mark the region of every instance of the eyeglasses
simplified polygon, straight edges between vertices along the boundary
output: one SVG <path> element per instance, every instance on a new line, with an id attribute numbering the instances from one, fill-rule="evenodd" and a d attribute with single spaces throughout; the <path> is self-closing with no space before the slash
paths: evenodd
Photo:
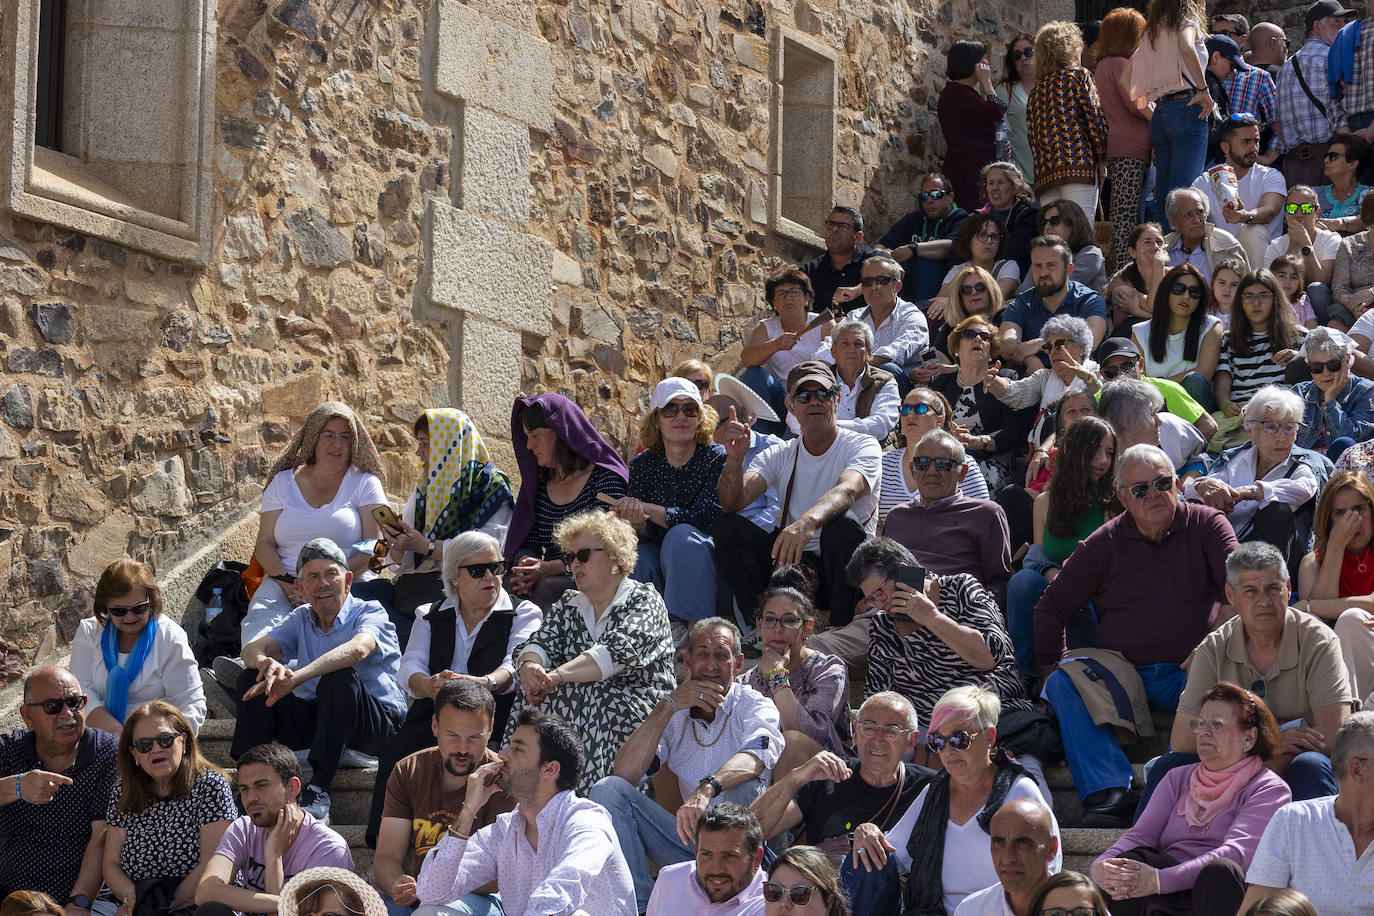
<path id="1" fill-rule="evenodd" d="M 797 403 L 805 405 L 809 403 L 813 398 L 817 400 L 821 403 L 826 403 L 832 400 L 836 396 L 836 392 L 830 389 L 804 389 L 798 391 L 792 395 L 792 399 Z"/>
<path id="2" fill-rule="evenodd" d="M 675 418 L 680 412 L 685 416 L 689 418 L 699 417 L 701 410 L 700 406 L 694 403 L 689 403 L 681 405 L 674 403 L 670 403 L 659 408 L 660 415 L 667 418 Z"/>
<path id="3" fill-rule="evenodd" d="M 988 291 L 987 285 L 983 281 L 979 281 L 969 285 L 960 285 L 959 290 L 960 294 L 965 296 L 975 294 L 982 294 Z"/>
<path id="4" fill-rule="evenodd" d="M 922 191 L 918 193 L 918 201 L 925 202 L 928 200 L 939 200 L 951 192 L 943 190 L 938 189 L 929 191 Z"/>
<path id="5" fill-rule="evenodd" d="M 972 328 L 968 328 L 961 332 L 962 339 L 970 341 L 979 340 L 989 343 L 992 339 L 992 334 L 987 331 Z"/>
<path id="6" fill-rule="evenodd" d="M 1172 475 L 1165 475 L 1148 482 L 1141 482 L 1124 488 L 1134 499 L 1144 499 L 1152 489 L 1162 493 L 1172 489 L 1176 478 Z"/>
<path id="7" fill-rule="evenodd" d="M 896 278 L 888 275 L 878 275 L 880 276 L 866 277 L 861 279 L 861 286 L 866 288 L 874 286 L 883 287 L 889 286 L 896 281 Z"/>
<path id="8" fill-rule="evenodd" d="M 129 614 L 136 616 L 149 612 L 153 606 L 151 601 L 145 601 L 139 604 L 127 607 L 107 606 L 106 610 L 112 617 L 121 619 Z"/>
<path id="9" fill-rule="evenodd" d="M 1064 221 L 1064 217 L 1056 212 L 1055 214 L 1045 219 L 1045 226 L 1058 226 Z"/>
<path id="10" fill-rule="evenodd" d="M 788 887 L 774 882 L 769 881 L 763 883 L 763 897 L 767 903 L 778 903 L 786 892 L 794 906 L 806 906 L 811 899 L 813 892 L 820 890 L 813 885 L 801 884 Z"/>
<path id="11" fill-rule="evenodd" d="M 1301 213 L 1305 215 L 1308 214 L 1316 213 L 1318 209 L 1316 204 L 1309 202 L 1303 202 L 1299 203 L 1289 203 L 1285 204 L 1285 212 L 1290 215 Z"/>
<path id="12" fill-rule="evenodd" d="M 41 707 L 43 712 L 49 716 L 57 716 L 64 707 L 74 712 L 82 710 L 88 702 L 88 698 L 85 694 L 58 698 L 53 698 L 41 701 L 23 703 L 28 707 Z"/>
<path id="13" fill-rule="evenodd" d="M 1321 362 L 1315 362 L 1309 361 L 1309 369 L 1314 374 L 1320 372 L 1331 373 L 1335 373 L 1340 371 L 1344 365 L 1344 359 L 1338 359 Z"/>
<path id="14" fill-rule="evenodd" d="M 1241 296 L 1242 303 L 1246 305 L 1252 305 L 1259 304 L 1268 305 L 1273 303 L 1273 294 L 1266 292 L 1264 293 L 1246 293 Z"/>
<path id="15" fill-rule="evenodd" d="M 805 290 L 799 287 L 788 287 L 775 289 L 773 297 L 775 301 L 781 299 L 798 299 L 805 298 L 807 294 Z"/>
<path id="16" fill-rule="evenodd" d="M 1028 47 L 1017 51 L 1013 51 L 1010 56 L 1011 62 L 1017 62 L 1023 59 L 1033 59 L 1034 53 L 1032 47 Z"/>
<path id="17" fill-rule="evenodd" d="M 1203 293 L 1203 288 L 1199 285 L 1193 285 L 1180 282 L 1175 282 L 1172 286 L 1170 291 L 1172 295 L 1179 296 L 1185 295 L 1194 300 L 1201 300 Z"/>
<path id="18" fill-rule="evenodd" d="M 318 441 L 331 443 L 337 441 L 352 444 L 355 440 L 353 433 L 337 433 L 330 431 L 326 431 L 318 434 Z"/>
<path id="19" fill-rule="evenodd" d="M 1220 719 L 1206 720 L 1198 718 L 1191 718 L 1188 724 L 1190 731 L 1195 734 L 1205 733 L 1214 735 L 1217 733 L 1234 724 Z"/>
<path id="20" fill-rule="evenodd" d="M 942 753 L 947 747 L 957 751 L 966 751 L 972 744 L 974 739 L 981 734 L 981 731 L 971 733 L 965 730 L 958 730 L 947 736 L 942 736 L 934 733 L 927 735 L 927 748 L 936 753 Z"/>
<path id="21" fill-rule="evenodd" d="M 565 553 L 563 557 L 566 566 L 570 568 L 574 562 L 585 564 L 589 561 L 593 552 L 605 552 L 606 548 L 596 547 L 588 547 L 572 552 Z"/>
<path id="22" fill-rule="evenodd" d="M 919 471 L 927 471 L 933 466 L 937 472 L 944 473 L 950 472 L 954 468 L 961 465 L 955 459 L 947 457 L 916 456 L 912 461 L 913 467 Z"/>
<path id="23" fill-rule="evenodd" d="M 881 725 L 870 720 L 864 720 L 857 724 L 857 730 L 862 737 L 872 738 L 880 734 L 888 740 L 897 740 L 910 733 L 912 729 L 893 724 Z"/>
<path id="24" fill-rule="evenodd" d="M 503 576 L 506 568 L 505 563 L 501 561 L 494 562 L 476 563 L 459 565 L 458 569 L 465 570 L 471 579 L 481 579 L 490 573 L 498 577 Z"/>
<path id="25" fill-rule="evenodd" d="M 1130 375 L 1136 364 L 1132 361 L 1128 361 L 1117 365 L 1103 366 L 1099 369 L 1104 379 L 1113 379 L 1122 374 Z"/>
<path id="26" fill-rule="evenodd" d="M 991 232 L 979 232 L 973 237 L 977 240 L 987 243 L 999 243 L 1003 237 L 999 233 Z"/>
<path id="27" fill-rule="evenodd" d="M 1354 161 L 1347 154 L 1334 150 L 1332 150 L 1327 152 L 1323 158 L 1326 161 L 1333 161 L 1339 159 L 1343 159 L 1347 161 Z"/>
<path id="28" fill-rule="evenodd" d="M 924 403 L 919 403 L 915 404 L 902 404 L 899 409 L 900 416 L 907 416 L 913 413 L 919 416 L 923 416 L 934 411 L 941 413 L 930 404 Z"/>
<path id="29" fill-rule="evenodd" d="M 770 615 L 758 617 L 757 622 L 758 627 L 777 628 L 788 630 L 796 630 L 802 625 L 803 619 L 799 616 L 792 615 L 781 617 Z"/>
<path id="30" fill-rule="evenodd" d="M 1287 436 L 1291 436 L 1296 435 L 1298 424 L 1294 422 L 1278 423 L 1271 421 L 1263 421 L 1257 424 L 1260 429 L 1267 435 L 1273 435 L 1281 433 Z"/>
<path id="31" fill-rule="evenodd" d="M 831 220 L 827 220 L 824 224 L 825 229 L 841 229 L 854 230 L 856 226 L 852 223 Z"/>
<path id="32" fill-rule="evenodd" d="M 180 733 L 163 732 L 154 738 L 144 738 L 133 740 L 130 745 L 140 754 L 147 754 L 152 751 L 155 742 L 160 749 L 170 749 L 179 737 Z"/>

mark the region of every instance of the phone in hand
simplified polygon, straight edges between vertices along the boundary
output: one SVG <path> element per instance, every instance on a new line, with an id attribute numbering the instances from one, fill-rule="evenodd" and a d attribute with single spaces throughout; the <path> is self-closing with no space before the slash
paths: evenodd
<path id="1" fill-rule="evenodd" d="M 898 568 L 896 581 L 908 587 L 917 592 L 924 593 L 926 572 L 921 566 L 904 565 Z M 892 617 L 909 622 L 914 622 L 914 618 L 907 614 L 899 612 L 894 612 Z"/>
<path id="2" fill-rule="evenodd" d="M 374 518 L 380 526 L 391 528 L 397 530 L 404 530 L 402 522 L 388 505 L 378 505 L 371 510 Z"/>

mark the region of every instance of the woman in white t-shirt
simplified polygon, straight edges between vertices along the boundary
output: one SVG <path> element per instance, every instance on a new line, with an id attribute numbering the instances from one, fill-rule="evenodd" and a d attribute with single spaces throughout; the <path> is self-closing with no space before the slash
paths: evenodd
<path id="1" fill-rule="evenodd" d="M 348 554 L 355 578 L 368 579 L 369 552 L 349 553 L 353 545 L 379 536 L 379 527 L 370 510 L 386 503 L 378 452 L 362 423 L 346 404 L 330 401 L 320 405 L 307 417 L 301 429 L 268 473 L 269 483 L 263 495 L 259 529 L 254 555 L 266 574 L 251 601 L 240 630 L 244 646 L 264 634 L 308 599 L 295 583 L 296 561 L 302 547 L 314 538 L 328 537 Z"/>
<path id="2" fill-rule="evenodd" d="M 813 358 L 834 327 L 834 314 L 812 327 L 822 316 L 812 311 L 814 292 L 809 276 L 798 268 L 784 268 L 769 278 L 765 285 L 765 297 L 776 314 L 759 322 L 752 331 L 741 353 L 740 360 L 744 368 L 740 376 L 742 381 L 765 400 L 779 417 L 787 416 L 784 386 L 791 369 L 799 363 Z M 781 436 L 788 434 L 784 424 L 761 421 L 756 426 L 767 426 L 769 431 Z"/>
<path id="3" fill-rule="evenodd" d="M 1161 280 L 1154 299 L 1151 319 L 1134 324 L 1132 338 L 1145 360 L 1146 377 L 1165 378 L 1181 383 L 1191 396 L 1209 412 L 1217 409 L 1212 380 L 1219 362 L 1223 335 L 1222 322 L 1213 312 L 1211 292 L 1200 271 L 1192 265 L 1183 264 L 1170 269 Z"/>

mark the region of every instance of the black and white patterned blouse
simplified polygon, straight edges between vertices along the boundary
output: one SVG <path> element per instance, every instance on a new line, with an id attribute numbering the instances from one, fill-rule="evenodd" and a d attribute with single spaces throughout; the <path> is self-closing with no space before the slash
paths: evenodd
<path id="1" fill-rule="evenodd" d="M 663 450 L 642 452 L 630 462 L 628 495 L 645 502 L 665 506 L 668 528 L 681 524 L 690 524 L 708 536 L 721 511 L 717 495 L 718 482 L 725 463 L 725 449 L 716 443 L 696 444 L 693 456 L 681 467 L 672 467 Z M 667 530 L 648 520 L 643 539 L 652 543 L 660 543 Z"/>
<path id="2" fill-rule="evenodd" d="M 581 490 L 572 502 L 564 505 L 555 504 L 549 496 L 546 484 L 538 481 L 533 525 L 517 553 L 517 557 L 533 556 L 548 560 L 561 557 L 561 552 L 554 540 L 553 533 L 558 524 L 564 520 L 587 511 L 607 508 L 596 497 L 600 491 L 617 498 L 626 496 L 626 481 L 613 472 L 600 466 L 595 466 Z"/>
<path id="3" fill-rule="evenodd" d="M 976 670 L 926 627 L 903 639 L 888 614 L 875 615 L 870 627 L 870 642 L 865 697 L 884 690 L 895 690 L 913 702 L 923 728 L 927 728 L 934 705 L 947 690 L 960 686 L 980 685 L 998 694 L 1004 711 L 1035 709 L 1015 666 L 1012 643 L 994 597 L 970 574 L 936 576 L 940 588 L 938 610 L 959 624 L 980 632 L 995 661 L 992 671 Z"/>
<path id="4" fill-rule="evenodd" d="M 122 786 L 116 779 L 107 812 L 107 823 L 112 827 L 123 827 L 127 833 L 120 855 L 120 866 L 132 882 L 153 878 L 183 878 L 199 865 L 201 853 L 200 842 L 200 827 L 219 821 L 232 821 L 238 816 L 232 792 L 224 774 L 214 769 L 205 771 L 194 783 L 189 798 L 181 800 L 156 800 L 138 814 L 124 813 L 115 810 Z"/>

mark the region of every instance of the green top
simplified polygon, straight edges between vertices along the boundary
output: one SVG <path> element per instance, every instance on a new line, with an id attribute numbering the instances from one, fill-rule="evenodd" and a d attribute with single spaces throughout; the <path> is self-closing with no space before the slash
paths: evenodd
<path id="1" fill-rule="evenodd" d="M 1046 527 L 1043 535 L 1042 546 L 1048 559 L 1055 564 L 1062 564 L 1077 547 L 1081 541 L 1105 523 L 1105 510 L 1100 506 L 1086 514 L 1076 523 L 1070 536 L 1064 537 L 1053 535 L 1050 530 L 1047 517 Z"/>

